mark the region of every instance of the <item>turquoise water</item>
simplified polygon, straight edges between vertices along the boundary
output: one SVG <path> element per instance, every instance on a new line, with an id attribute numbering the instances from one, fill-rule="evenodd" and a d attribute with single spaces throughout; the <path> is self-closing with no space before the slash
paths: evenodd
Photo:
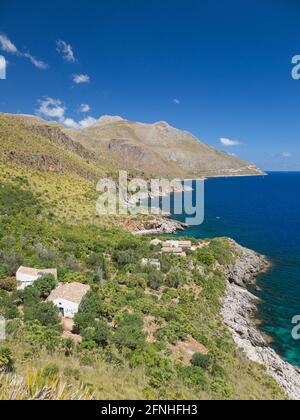
<path id="1" fill-rule="evenodd" d="M 273 264 L 272 269 L 267 273 L 260 276 L 257 281 L 258 288 L 252 291 L 262 299 L 258 312 L 258 316 L 261 322 L 260 328 L 272 338 L 272 347 L 285 359 L 295 365 L 300 365 L 300 342 L 292 339 L 291 332 L 293 327 L 291 320 L 296 315 L 300 315 L 300 173 L 274 173 L 264 177 L 217 178 L 205 181 L 205 220 L 202 225 L 189 228 L 184 235 L 199 238 L 221 236 L 231 237 L 243 245 L 249 247 L 267 255 Z M 176 219 L 183 220 L 181 216 Z"/>

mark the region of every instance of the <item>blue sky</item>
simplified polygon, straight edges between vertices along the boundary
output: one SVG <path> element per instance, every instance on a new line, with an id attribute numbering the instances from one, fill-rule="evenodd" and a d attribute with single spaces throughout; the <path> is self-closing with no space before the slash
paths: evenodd
<path id="1" fill-rule="evenodd" d="M 191 131 L 208 144 L 254 162 L 266 170 L 300 170 L 300 81 L 291 77 L 292 57 L 300 53 L 300 34 L 299 30 L 300 6 L 298 0 L 218 0 L 149 0 L 69 1 L 1 0 L 0 29 L 0 53 L 8 62 L 6 80 L 0 80 L 0 112 L 35 114 L 38 110 L 70 125 L 78 127 L 87 125 L 104 114 L 119 115 L 127 119 L 148 122 L 164 120 L 177 127 Z"/>

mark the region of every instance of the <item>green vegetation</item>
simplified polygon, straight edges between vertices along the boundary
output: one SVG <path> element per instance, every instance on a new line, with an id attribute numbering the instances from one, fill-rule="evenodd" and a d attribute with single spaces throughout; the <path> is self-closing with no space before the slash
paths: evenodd
<path id="1" fill-rule="evenodd" d="M 273 380 L 267 377 L 263 368 L 250 362 L 237 350 L 220 316 L 220 300 L 227 284 L 221 266 L 232 262 L 236 255 L 227 239 L 214 239 L 186 258 L 161 256 L 159 248 L 151 247 L 149 238 L 136 238 L 122 228 L 122 220 L 97 216 L 95 209 L 95 178 L 102 173 L 92 156 L 88 156 L 73 144 L 64 145 L 65 139 L 55 132 L 51 139 L 34 126 L 31 131 L 24 122 L 13 131 L 11 119 L 0 116 L 1 135 L 0 174 L 0 315 L 6 318 L 6 341 L 0 348 L 0 398 L 37 399 L 99 398 L 104 399 L 220 399 L 273 399 L 286 397 Z M 60 282 L 81 282 L 90 286 L 90 291 L 82 301 L 75 319 L 71 338 L 64 336 L 58 309 L 46 300 L 56 283 L 52 276 L 43 277 L 23 291 L 16 291 L 15 272 L 21 264 L 31 267 L 46 268 L 57 268 Z M 50 155 L 60 159 L 63 167 L 62 172 L 50 172 L 22 162 L 29 153 Z M 149 266 L 141 267 L 141 258 L 155 258 L 161 260 L 161 272 Z M 183 342 L 187 347 L 191 342 L 197 344 L 199 349 L 192 359 L 180 349 Z M 12 150 L 22 154 L 17 161 L 6 156 Z M 17 376 L 19 385 L 14 388 Z"/>

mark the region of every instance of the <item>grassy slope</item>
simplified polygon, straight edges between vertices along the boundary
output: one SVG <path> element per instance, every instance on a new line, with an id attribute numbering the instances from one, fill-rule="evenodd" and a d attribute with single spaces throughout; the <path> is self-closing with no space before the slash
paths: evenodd
<path id="1" fill-rule="evenodd" d="M 106 349 L 77 347 L 68 357 L 64 355 L 64 344 L 58 331 L 33 323 L 24 323 L 22 318 L 8 321 L 8 343 L 15 359 L 16 372 L 25 377 L 29 366 L 43 370 L 50 362 L 56 364 L 63 379 L 75 389 L 81 389 L 83 384 L 90 390 L 95 398 L 106 399 L 176 398 L 215 399 L 221 398 L 238 399 L 274 399 L 284 398 L 284 394 L 273 381 L 264 374 L 264 369 L 248 361 L 235 347 L 230 336 L 219 315 L 219 302 L 225 287 L 225 279 L 201 256 L 190 256 L 185 260 L 175 258 L 171 260 L 171 271 L 182 273 L 184 280 L 177 289 L 165 285 L 159 295 L 154 289 L 149 292 L 148 277 L 139 267 L 139 259 L 143 256 L 156 256 L 157 250 L 150 248 L 148 239 L 134 239 L 116 225 L 115 221 L 104 218 L 96 218 L 94 207 L 94 183 L 86 173 L 98 176 L 103 169 L 81 157 L 78 151 L 70 151 L 42 136 L 30 132 L 20 124 L 4 117 L 0 118 L 0 156 L 0 280 L 8 276 L 5 264 L 14 255 L 19 256 L 24 264 L 32 266 L 58 266 L 60 280 L 75 278 L 85 282 L 91 282 L 92 269 L 87 262 L 91 254 L 102 252 L 112 255 L 118 248 L 121 240 L 127 239 L 129 248 L 133 247 L 134 263 L 123 265 L 107 260 L 110 275 L 105 284 L 97 293 L 104 300 L 106 310 L 116 322 L 129 310 L 144 319 L 152 315 L 156 320 L 156 344 L 146 344 L 133 352 L 124 347 L 116 347 L 112 341 Z M 169 346 L 185 340 L 189 335 L 207 348 L 214 362 L 207 372 L 182 364 L 180 359 L 173 359 Z M 48 172 L 11 162 L 5 153 L 11 150 L 27 153 L 39 153 L 55 155 L 62 160 L 64 169 L 62 173 Z M 213 258 L 232 258 L 229 246 L 221 240 Z M 201 276 L 191 269 L 191 264 L 200 265 L 205 274 Z M 37 243 L 42 244 L 48 254 L 47 259 L 37 251 Z M 9 379 L 0 393 L 0 398 L 5 398 L 9 384 Z M 199 299 L 193 291 L 194 286 L 203 289 Z M 173 300 L 179 296 L 179 301 L 175 306 Z"/>

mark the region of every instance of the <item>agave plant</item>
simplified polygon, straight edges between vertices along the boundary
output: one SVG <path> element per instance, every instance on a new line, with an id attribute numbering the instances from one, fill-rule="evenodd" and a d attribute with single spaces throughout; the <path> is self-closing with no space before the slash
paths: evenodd
<path id="1" fill-rule="evenodd" d="M 43 374 L 41 370 L 35 370 L 31 368 L 28 370 L 25 378 L 19 375 L 8 373 L 9 374 L 0 373 L 0 400 L 89 400 L 93 399 L 93 395 L 83 386 L 76 388 L 62 380 L 60 376 L 54 375 L 46 377 Z"/>

